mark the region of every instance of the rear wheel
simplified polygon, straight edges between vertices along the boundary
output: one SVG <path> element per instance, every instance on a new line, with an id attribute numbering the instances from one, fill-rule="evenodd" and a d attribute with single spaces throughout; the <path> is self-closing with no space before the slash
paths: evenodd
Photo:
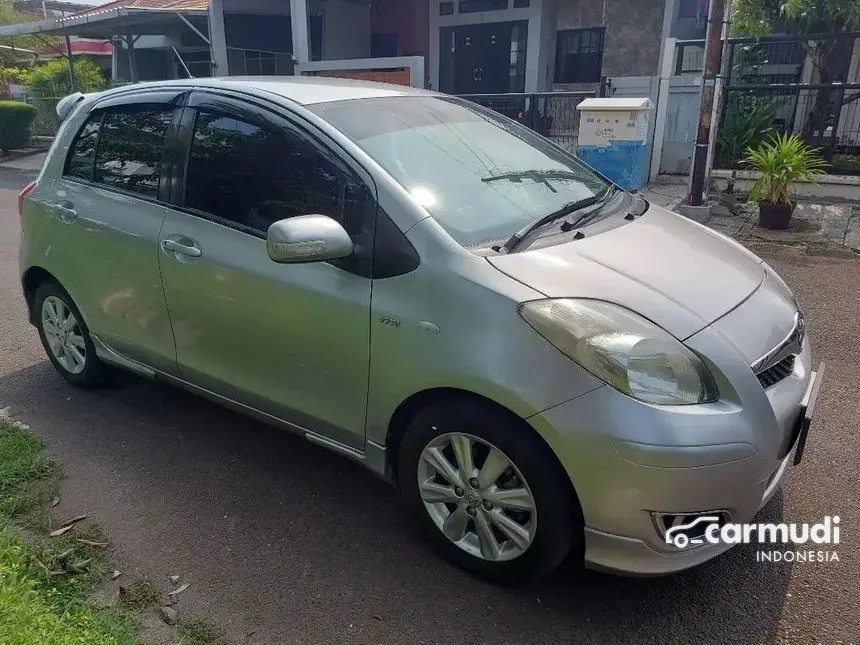
<path id="1" fill-rule="evenodd" d="M 548 575 L 565 559 L 582 534 L 581 515 L 570 486 L 551 451 L 530 429 L 492 405 L 465 399 L 451 403 L 435 405 L 419 413 L 406 430 L 399 453 L 399 481 L 404 498 L 417 522 L 444 557 L 465 569 L 495 583 L 522 584 Z"/>
<path id="2" fill-rule="evenodd" d="M 60 374 L 69 382 L 79 387 L 86 388 L 97 387 L 105 382 L 108 368 L 96 355 L 95 349 L 88 330 L 79 311 L 67 292 L 54 280 L 46 280 L 37 288 L 33 301 L 34 317 L 41 340 L 49 359 Z"/>

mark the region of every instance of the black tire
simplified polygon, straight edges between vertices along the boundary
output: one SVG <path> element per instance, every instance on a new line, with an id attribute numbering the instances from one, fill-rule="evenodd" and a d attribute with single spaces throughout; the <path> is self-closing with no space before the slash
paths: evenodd
<path id="1" fill-rule="evenodd" d="M 111 370 L 98 358 L 89 332 L 79 310 L 70 296 L 60 284 L 50 278 L 40 284 L 34 295 L 32 316 L 37 328 L 43 346 L 50 361 L 63 378 L 75 386 L 84 389 L 89 389 L 101 386 L 107 382 Z M 62 301 L 74 315 L 77 322 L 76 328 L 79 330 L 85 345 L 85 359 L 83 371 L 75 373 L 66 368 L 56 357 L 47 340 L 42 318 L 42 308 L 45 300 L 50 297 L 54 297 Z"/>
<path id="2" fill-rule="evenodd" d="M 403 498 L 414 521 L 443 557 L 462 568 L 488 581 L 505 586 L 517 586 L 536 581 L 549 575 L 564 561 L 574 548 L 580 548 L 583 537 L 583 526 L 581 509 L 566 475 L 547 445 L 522 421 L 489 403 L 462 397 L 430 405 L 416 415 L 407 428 L 400 444 L 397 467 L 399 484 Z M 450 432 L 464 433 L 483 439 L 501 450 L 515 465 L 526 481 L 534 499 L 537 516 L 537 524 L 532 542 L 522 555 L 511 560 L 500 562 L 487 560 L 468 553 L 446 537 L 430 516 L 421 498 L 418 485 L 418 466 L 422 451 L 433 439 Z"/>

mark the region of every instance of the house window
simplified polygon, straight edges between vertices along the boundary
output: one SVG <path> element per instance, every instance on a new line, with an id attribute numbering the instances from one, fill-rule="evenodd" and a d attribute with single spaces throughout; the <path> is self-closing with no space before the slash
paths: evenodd
<path id="1" fill-rule="evenodd" d="M 245 55 L 246 74 L 250 76 L 269 76 L 277 74 L 277 66 L 275 53 L 258 51 L 246 50 Z"/>
<path id="2" fill-rule="evenodd" d="M 199 78 L 212 76 L 212 70 L 211 55 L 208 49 L 204 51 L 190 51 L 181 53 L 181 57 L 192 77 Z M 176 78 L 184 78 L 188 75 L 181 63 L 177 60 L 176 65 Z"/>
<path id="3" fill-rule="evenodd" d="M 459 5 L 458 12 L 462 14 L 465 13 L 472 13 L 507 9 L 508 5 L 508 0 L 460 0 Z"/>
<path id="4" fill-rule="evenodd" d="M 453 15 L 454 11 L 454 3 L 452 0 L 447 2 L 441 2 L 439 6 L 439 14 L 443 16 L 448 15 Z"/>
<path id="5" fill-rule="evenodd" d="M 705 17 L 708 15 L 710 0 L 679 0 L 678 18 L 696 18 Z"/>
<path id="6" fill-rule="evenodd" d="M 601 28 L 585 29 L 563 30 L 558 32 L 555 73 L 555 83 L 595 83 L 601 80 L 605 30 Z"/>
<path id="7" fill-rule="evenodd" d="M 514 0 L 513 7 L 516 8 L 525 8 L 530 7 L 531 2 L 529 1 L 531 0 Z"/>

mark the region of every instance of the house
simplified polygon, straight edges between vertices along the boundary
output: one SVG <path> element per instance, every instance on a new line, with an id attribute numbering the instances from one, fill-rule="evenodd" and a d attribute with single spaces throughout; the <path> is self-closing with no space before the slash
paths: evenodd
<path id="1" fill-rule="evenodd" d="M 707 12 L 706 0 L 446 0 L 118 0 L 71 15 L 47 16 L 45 20 L 0 27 L 0 35 L 51 33 L 110 40 L 115 44 L 113 75 L 131 80 L 226 74 L 341 73 L 351 75 L 383 74 L 383 78 L 423 85 L 454 94 L 528 93 L 594 87 L 605 77 L 652 76 L 658 74 L 663 39 L 669 35 L 694 36 L 703 31 L 702 11 Z M 22 0 L 37 5 L 41 0 Z"/>
<path id="2" fill-rule="evenodd" d="M 633 77 L 652 76 L 658 74 L 663 39 L 684 29 L 691 10 L 698 13 L 702 8 L 700 0 L 691 5 L 689 0 L 464 0 L 457 1 L 430 0 L 430 26 L 429 61 L 431 83 L 441 91 L 458 94 L 517 92 L 541 92 L 595 87 L 605 77 Z"/>

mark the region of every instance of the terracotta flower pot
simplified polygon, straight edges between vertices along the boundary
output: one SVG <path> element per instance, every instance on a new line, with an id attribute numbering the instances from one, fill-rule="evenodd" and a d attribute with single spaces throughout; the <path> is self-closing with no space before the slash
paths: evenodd
<path id="1" fill-rule="evenodd" d="M 767 202 L 759 202 L 759 225 L 764 228 L 771 229 L 783 230 L 789 227 L 792 215 L 796 204 L 779 204 Z"/>

